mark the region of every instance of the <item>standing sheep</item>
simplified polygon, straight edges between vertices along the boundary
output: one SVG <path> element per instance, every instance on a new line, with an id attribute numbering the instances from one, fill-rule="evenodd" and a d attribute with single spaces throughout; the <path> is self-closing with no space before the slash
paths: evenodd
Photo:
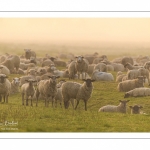
<path id="1" fill-rule="evenodd" d="M 85 58 L 82 56 L 76 56 L 76 62 L 75 67 L 77 71 L 78 76 L 78 80 L 80 78 L 80 74 L 82 74 L 82 79 L 86 79 L 86 74 L 88 71 L 88 66 L 89 64 L 87 60 L 82 58 Z"/>
<path id="2" fill-rule="evenodd" d="M 25 53 L 25 57 L 26 59 L 30 59 L 31 55 L 32 56 L 36 58 L 36 54 L 33 50 L 32 52 L 31 49 L 24 49 Z"/>
<path id="3" fill-rule="evenodd" d="M 141 76 L 140 76 L 136 79 L 123 81 L 118 84 L 117 88 L 119 92 L 127 92 L 134 89 L 135 88 L 144 87 L 144 85 L 143 85 L 145 81 L 145 78 Z"/>
<path id="4" fill-rule="evenodd" d="M 8 77 L 4 74 L 0 74 L 0 100 L 1 102 L 2 98 L 3 95 L 4 103 L 6 99 L 6 103 L 8 103 L 8 96 L 10 95 L 11 89 L 11 84 L 9 80 L 7 79 Z"/>
<path id="5" fill-rule="evenodd" d="M 85 105 L 85 109 L 87 112 L 87 102 L 89 98 L 90 98 L 92 94 L 93 86 L 92 82 L 96 81 L 95 80 L 87 79 L 83 79 L 84 83 L 82 84 L 81 84 L 74 82 L 70 82 L 70 81 L 63 83 L 62 88 L 62 92 L 63 100 L 65 108 L 66 109 L 67 109 L 69 105 L 68 106 L 69 100 L 74 99 L 78 100 L 77 101 L 77 103 L 75 109 L 77 109 L 77 107 L 79 103 L 79 102 L 81 99 L 84 100 Z"/>
<path id="6" fill-rule="evenodd" d="M 31 79 L 25 81 L 29 83 L 26 83 L 21 86 L 22 103 L 23 106 L 24 104 L 24 97 L 25 95 L 26 102 L 26 106 L 28 106 L 28 100 L 31 95 L 31 106 L 33 106 L 32 100 L 35 92 L 35 87 L 34 89 L 33 83 L 36 82 L 35 80 Z"/>
<path id="7" fill-rule="evenodd" d="M 126 103 L 130 101 L 131 100 L 119 100 L 119 102 L 120 102 L 118 106 L 112 105 L 107 105 L 102 107 L 97 111 L 100 112 L 113 112 L 126 113 Z"/>
<path id="8" fill-rule="evenodd" d="M 57 81 L 56 79 L 60 77 L 58 76 L 54 76 L 55 75 L 51 76 L 47 76 L 51 79 L 47 80 L 41 80 L 38 84 L 36 92 L 36 106 L 38 106 L 38 100 L 40 93 L 42 97 L 44 97 L 45 101 L 45 105 L 47 108 L 49 104 L 49 100 L 51 97 L 52 101 L 52 106 L 53 108 L 53 104 L 55 101 L 55 97 L 57 93 L 57 88 L 56 83 L 57 85 Z"/>
<path id="9" fill-rule="evenodd" d="M 69 79 L 74 79 L 76 73 L 77 73 L 76 67 L 76 63 L 77 62 L 73 61 L 68 65 Z"/>

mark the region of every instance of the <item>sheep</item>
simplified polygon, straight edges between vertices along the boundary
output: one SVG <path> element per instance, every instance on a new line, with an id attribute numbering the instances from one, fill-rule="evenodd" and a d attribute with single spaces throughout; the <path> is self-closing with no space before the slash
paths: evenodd
<path id="1" fill-rule="evenodd" d="M 118 71 L 116 72 L 121 71 L 123 71 L 121 72 L 125 71 L 125 69 L 123 65 L 118 63 L 112 63 L 110 64 L 114 67 L 114 71 Z"/>
<path id="2" fill-rule="evenodd" d="M 23 75 L 26 73 L 21 69 L 19 67 L 18 74 Z"/>
<path id="3" fill-rule="evenodd" d="M 2 98 L 3 95 L 4 103 L 6 99 L 6 103 L 8 103 L 8 98 L 10 94 L 11 90 L 11 84 L 9 80 L 7 79 L 8 77 L 4 74 L 0 74 L 0 100 L 1 102 Z"/>
<path id="4" fill-rule="evenodd" d="M 121 63 L 121 64 L 126 65 L 128 63 L 130 63 L 132 66 L 134 63 L 133 58 L 128 56 L 126 56 L 122 58 Z"/>
<path id="5" fill-rule="evenodd" d="M 25 57 L 26 59 L 30 59 L 31 55 L 32 56 L 36 58 L 36 54 L 33 50 L 32 52 L 31 49 L 24 49 L 25 53 Z"/>
<path id="6" fill-rule="evenodd" d="M 76 103 L 75 110 L 76 110 L 79 103 L 80 99 L 84 100 L 85 106 L 85 111 L 87 111 L 87 102 L 89 98 L 90 98 L 92 94 L 93 86 L 92 82 L 96 81 L 95 80 L 87 79 L 81 79 L 85 82 L 82 84 L 78 83 L 69 81 L 64 83 L 63 82 L 62 89 L 62 95 L 65 108 L 66 110 L 69 106 L 69 100 L 74 99 L 78 100 L 77 101 L 77 105 Z"/>
<path id="7" fill-rule="evenodd" d="M 38 83 L 36 93 L 36 106 L 38 106 L 38 100 L 40 93 L 43 98 L 44 96 L 45 102 L 45 107 L 48 107 L 49 103 L 49 100 L 51 97 L 52 101 L 52 106 L 53 108 L 53 104 L 55 101 L 55 97 L 57 93 L 57 88 L 56 84 L 57 82 L 57 78 L 59 78 L 59 76 L 58 76 L 52 75 L 54 76 L 47 76 L 51 79 L 47 80 L 42 80 Z"/>
<path id="8" fill-rule="evenodd" d="M 135 97 L 146 96 L 150 96 L 150 88 L 142 87 L 140 88 L 136 88 L 125 93 L 124 98 L 133 97 L 131 96 Z"/>
<path id="9" fill-rule="evenodd" d="M 112 105 L 107 105 L 102 107 L 97 111 L 100 112 L 115 112 L 122 113 L 126 113 L 126 104 L 131 100 L 119 100 L 119 102 L 120 102 L 118 106 Z"/>
<path id="10" fill-rule="evenodd" d="M 137 69 L 142 68 L 144 67 L 142 66 L 133 66 L 132 64 L 128 63 L 127 63 L 123 66 L 129 70 Z"/>
<path id="11" fill-rule="evenodd" d="M 61 70 L 63 71 L 57 70 L 54 71 L 54 75 L 59 76 L 64 78 L 68 78 L 69 77 L 69 73 L 67 68 L 66 70 Z"/>
<path id="12" fill-rule="evenodd" d="M 99 70 L 95 70 L 95 72 L 94 70 L 91 78 L 97 81 L 114 81 L 114 78 L 112 74 L 111 73 L 101 72 Z"/>
<path id="13" fill-rule="evenodd" d="M 40 76 L 45 74 L 46 72 L 47 74 L 47 69 L 42 67 L 39 67 L 37 70 L 37 75 L 39 75 Z"/>
<path id="14" fill-rule="evenodd" d="M 117 71 L 116 82 L 121 82 L 122 81 L 125 76 L 126 78 L 126 74 L 122 74 L 124 73 L 120 71 L 118 73 Z"/>
<path id="15" fill-rule="evenodd" d="M 88 74 L 92 74 L 94 70 L 95 64 L 90 64 L 88 67 L 88 71 L 87 72 Z"/>
<path id="16" fill-rule="evenodd" d="M 94 59 L 93 62 L 93 64 L 97 64 L 101 62 L 102 61 L 107 60 L 107 56 L 105 55 L 103 55 L 99 57 Z"/>
<path id="17" fill-rule="evenodd" d="M 117 88 L 119 92 L 127 92 L 134 89 L 135 88 L 144 87 L 143 83 L 145 82 L 145 78 L 142 76 L 138 76 L 137 79 L 123 81 L 118 84 Z"/>
<path id="18" fill-rule="evenodd" d="M 127 79 L 129 80 L 136 79 L 139 75 L 140 77 L 140 73 L 139 70 L 128 70 L 127 75 Z"/>
<path id="19" fill-rule="evenodd" d="M 14 78 L 13 79 L 11 83 L 11 94 L 14 94 L 19 92 L 19 88 L 20 78 L 16 78 L 18 77 Z"/>
<path id="20" fill-rule="evenodd" d="M 110 64 L 107 64 L 107 71 L 114 71 L 114 67 Z"/>
<path id="21" fill-rule="evenodd" d="M 147 61 L 144 65 L 143 67 L 146 69 L 148 69 L 150 72 L 150 61 Z"/>
<path id="22" fill-rule="evenodd" d="M 61 60 L 54 60 L 54 64 L 57 66 L 62 67 L 66 67 L 66 62 L 65 62 Z"/>
<path id="23" fill-rule="evenodd" d="M 19 56 L 15 55 L 11 55 L 8 57 L 7 58 L 4 62 L 3 61 L 0 65 L 3 65 L 7 67 L 10 71 L 10 73 L 17 73 L 19 68 L 20 63 L 20 59 Z M 17 70 L 14 70 L 15 69 Z"/>
<path id="24" fill-rule="evenodd" d="M 94 70 L 100 70 L 102 72 L 107 72 L 107 65 L 103 63 L 97 63 L 99 64 L 95 65 Z"/>
<path id="25" fill-rule="evenodd" d="M 60 80 L 58 84 L 57 85 L 57 93 L 55 99 L 55 105 L 57 108 L 57 101 L 61 102 L 60 103 L 61 108 L 62 107 L 62 103 L 63 99 L 62 94 L 62 84 L 66 82 L 65 80 Z"/>
<path id="26" fill-rule="evenodd" d="M 3 74 L 8 75 L 6 76 L 10 75 L 10 71 L 6 66 L 0 65 L 0 73 Z"/>
<path id="27" fill-rule="evenodd" d="M 32 100 L 35 92 L 35 87 L 34 89 L 33 83 L 36 82 L 36 81 L 32 79 L 29 79 L 25 81 L 29 83 L 26 83 L 21 86 L 22 103 L 23 106 L 24 104 L 24 96 L 26 100 L 26 106 L 28 106 L 28 100 L 30 96 L 31 98 L 31 106 L 33 106 Z"/>
<path id="28" fill-rule="evenodd" d="M 75 68 L 76 68 L 78 76 L 78 80 L 80 78 L 80 74 L 82 74 L 82 80 L 83 78 L 86 79 L 86 74 L 88 70 L 88 66 L 89 64 L 87 60 L 85 60 L 83 56 L 78 56 L 74 57 L 76 58 Z M 83 76 L 84 73 L 84 78 Z"/>
<path id="29" fill-rule="evenodd" d="M 45 67 L 47 72 L 54 74 L 54 70 L 56 70 L 56 68 L 54 64 L 52 64 L 50 65 Z"/>
<path id="30" fill-rule="evenodd" d="M 88 60 L 89 64 L 92 64 L 93 62 L 96 57 L 94 56 L 84 56 L 85 59 Z"/>
<path id="31" fill-rule="evenodd" d="M 69 79 L 74 79 L 75 74 L 77 73 L 76 66 L 76 61 L 72 61 L 68 66 Z"/>
<path id="32" fill-rule="evenodd" d="M 132 106 L 129 106 L 131 110 L 131 114 L 144 114 L 141 110 L 143 107 L 136 104 L 137 105 Z"/>
<path id="33" fill-rule="evenodd" d="M 52 64 L 54 64 L 54 62 L 52 60 L 48 59 L 42 62 L 42 67 L 48 66 Z"/>

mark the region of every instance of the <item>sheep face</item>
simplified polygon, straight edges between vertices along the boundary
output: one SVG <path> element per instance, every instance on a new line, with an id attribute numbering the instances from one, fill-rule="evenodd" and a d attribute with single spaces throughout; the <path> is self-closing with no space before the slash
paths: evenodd
<path id="1" fill-rule="evenodd" d="M 95 80 L 87 79 L 83 79 L 83 81 L 85 81 L 87 87 L 91 87 L 92 86 L 92 82 L 96 81 Z"/>
<path id="2" fill-rule="evenodd" d="M 18 78 L 14 78 L 13 80 L 15 84 L 15 85 L 19 85 L 20 81 L 20 79 Z"/>
<path id="3" fill-rule="evenodd" d="M 58 77 L 59 79 L 59 76 L 58 76 L 52 75 L 54 76 L 48 76 L 50 79 L 52 84 L 56 84 L 57 80 Z"/>
<path id="4" fill-rule="evenodd" d="M 75 58 L 77 59 L 77 63 L 81 63 L 82 62 L 84 57 L 82 56 L 76 56 Z"/>
<path id="5" fill-rule="evenodd" d="M 131 114 L 140 114 L 141 108 L 144 108 L 141 106 L 136 105 L 132 106 L 129 106 L 131 110 Z"/>
<path id="6" fill-rule="evenodd" d="M 0 82 L 1 84 L 5 83 L 7 76 L 5 74 L 1 74 L 0 77 Z"/>
<path id="7" fill-rule="evenodd" d="M 129 93 L 125 93 L 124 98 L 127 98 L 131 95 Z"/>

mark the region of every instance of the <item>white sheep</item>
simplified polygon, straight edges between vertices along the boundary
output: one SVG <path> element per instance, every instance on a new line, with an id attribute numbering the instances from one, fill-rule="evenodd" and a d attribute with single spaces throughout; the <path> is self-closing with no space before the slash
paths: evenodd
<path id="1" fill-rule="evenodd" d="M 87 60 L 83 58 L 85 57 L 81 56 L 77 56 L 75 57 L 76 59 L 75 68 L 76 68 L 78 76 L 78 80 L 80 78 L 80 74 L 82 74 L 82 79 L 86 79 L 86 74 L 88 71 L 88 66 L 89 64 Z"/>
<path id="2" fill-rule="evenodd" d="M 100 112 L 113 112 L 126 113 L 126 103 L 130 101 L 131 100 L 119 100 L 119 102 L 120 102 L 118 106 L 112 105 L 107 105 L 102 107 L 97 111 Z"/>
<path id="3" fill-rule="evenodd" d="M 140 88 L 136 88 L 125 93 L 124 98 L 133 97 L 137 97 L 146 96 L 150 96 L 150 88 L 142 87 Z"/>
<path id="4" fill-rule="evenodd" d="M 24 96 L 26 100 L 26 106 L 28 106 L 28 100 L 30 96 L 31 98 L 31 106 L 33 106 L 32 100 L 35 92 L 35 89 L 33 83 L 36 82 L 35 80 L 31 79 L 25 81 L 29 83 L 26 83 L 21 86 L 22 103 L 23 106 L 24 104 Z"/>
<path id="5" fill-rule="evenodd" d="M 20 78 L 16 78 L 18 77 L 14 78 L 13 79 L 11 83 L 11 94 L 14 94 L 19 92 L 19 88 Z"/>
<path id="6" fill-rule="evenodd" d="M 8 77 L 4 74 L 0 74 L 0 98 L 1 96 L 0 101 L 2 100 L 2 95 L 5 103 L 5 99 L 7 104 L 8 102 L 8 96 L 10 95 L 11 89 L 11 84 L 9 80 L 7 79 Z"/>
<path id="7" fill-rule="evenodd" d="M 102 72 L 107 72 L 107 65 L 106 64 L 101 62 L 101 63 L 96 64 L 94 68 L 94 70 L 100 70 Z"/>
<path id="8" fill-rule="evenodd" d="M 114 81 L 114 78 L 112 74 L 111 73 L 103 72 L 98 71 L 100 70 L 95 70 L 95 72 L 94 70 L 91 78 L 94 80 L 99 81 Z"/>
<path id="9" fill-rule="evenodd" d="M 60 77 L 58 76 L 52 75 L 54 76 L 47 76 L 51 79 L 47 80 L 42 80 L 38 83 L 36 93 L 36 106 L 38 106 L 38 100 L 40 93 L 43 98 L 44 96 L 45 102 L 45 106 L 48 107 L 50 98 L 52 99 L 52 106 L 53 108 L 53 104 L 55 101 L 55 97 L 57 93 L 57 88 L 56 83 L 57 85 L 57 81 L 56 79 Z"/>
<path id="10" fill-rule="evenodd" d="M 144 85 L 143 85 L 145 81 L 144 77 L 142 76 L 140 76 L 136 79 L 123 81 L 118 84 L 117 88 L 119 92 L 127 92 L 134 89 L 135 88 L 144 87 Z"/>
<path id="11" fill-rule="evenodd" d="M 75 82 L 68 81 L 68 82 L 63 83 L 62 88 L 62 92 L 63 100 L 65 108 L 66 110 L 69 106 L 69 100 L 74 99 L 78 100 L 77 101 L 77 103 L 75 108 L 76 110 L 79 103 L 80 100 L 82 99 L 84 101 L 85 105 L 85 110 L 87 110 L 87 102 L 89 98 L 90 98 L 92 94 L 93 86 L 92 82 L 96 81 L 95 80 L 87 79 L 83 79 L 84 83 L 82 84 Z"/>
<path id="12" fill-rule="evenodd" d="M 6 66 L 0 65 L 0 74 L 4 74 L 8 76 L 9 74 L 10 76 L 10 71 Z"/>

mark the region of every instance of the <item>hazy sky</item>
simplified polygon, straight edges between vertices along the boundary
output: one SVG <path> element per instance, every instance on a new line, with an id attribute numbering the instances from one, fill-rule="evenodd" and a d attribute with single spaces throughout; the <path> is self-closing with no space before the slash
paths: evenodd
<path id="1" fill-rule="evenodd" d="M 11 41 L 20 42 L 37 42 L 60 41 L 67 41 L 71 42 L 84 41 L 94 42 L 95 41 L 103 41 L 108 42 L 106 41 L 118 42 L 122 41 L 139 42 L 150 42 L 150 18 L 0 18 L 0 41 L 4 41 L 13 42 Z"/>

